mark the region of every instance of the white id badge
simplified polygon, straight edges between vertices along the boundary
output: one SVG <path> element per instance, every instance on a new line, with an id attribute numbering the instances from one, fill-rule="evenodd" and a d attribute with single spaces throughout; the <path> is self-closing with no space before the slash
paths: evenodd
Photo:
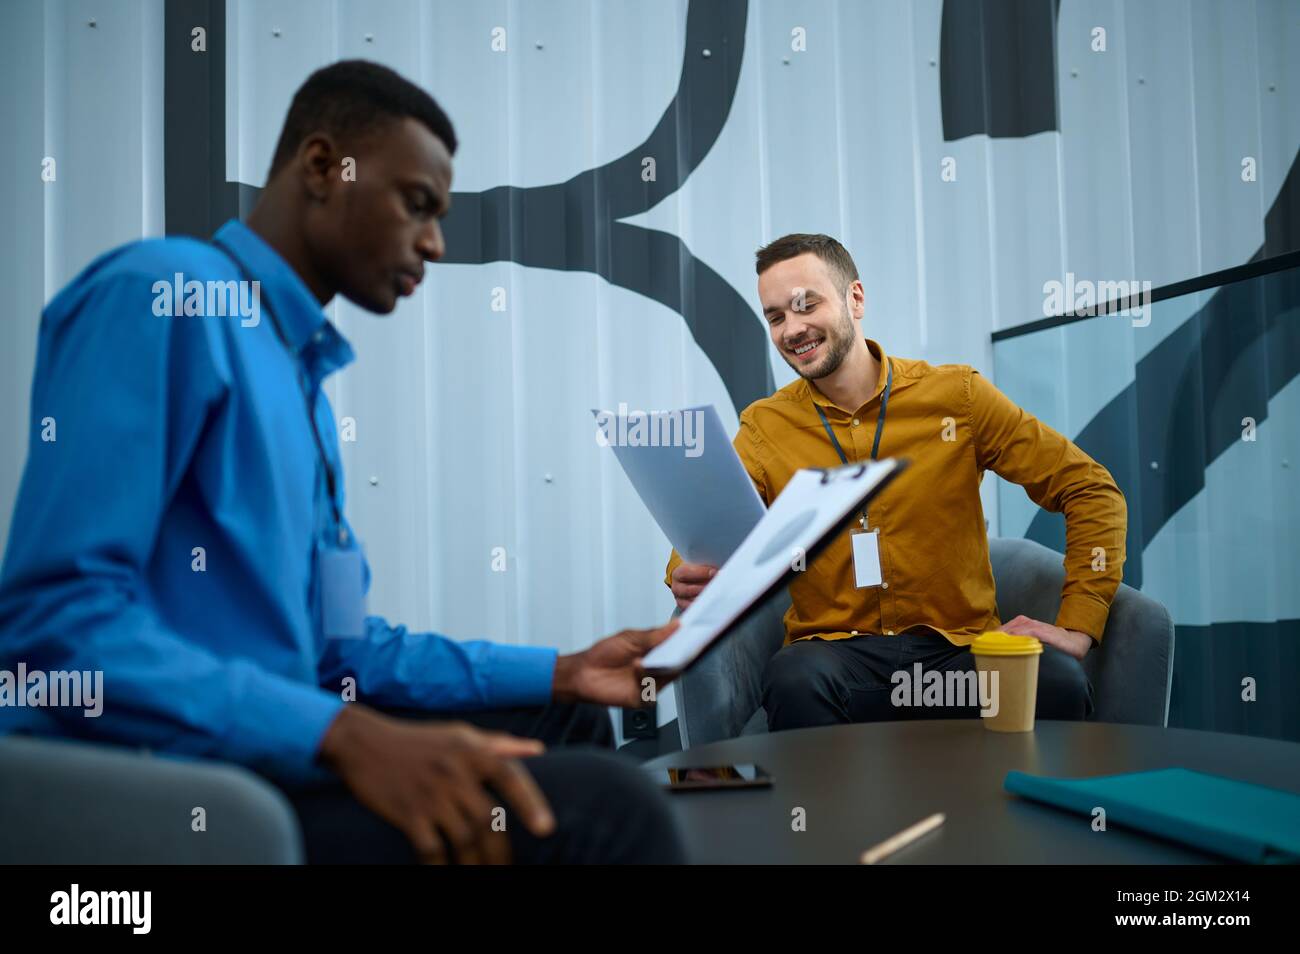
<path id="1" fill-rule="evenodd" d="M 866 588 L 879 586 L 882 581 L 879 548 L 879 530 L 864 531 L 856 530 L 851 534 L 855 580 L 855 587 Z"/>
<path id="2" fill-rule="evenodd" d="M 318 549 L 320 577 L 323 634 L 328 638 L 360 638 L 364 636 L 365 602 L 362 553 L 359 547 L 342 548 L 322 544 Z"/>

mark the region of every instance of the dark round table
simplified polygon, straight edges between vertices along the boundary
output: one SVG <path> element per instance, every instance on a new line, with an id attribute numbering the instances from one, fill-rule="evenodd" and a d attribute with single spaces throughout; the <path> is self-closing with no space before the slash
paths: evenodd
<path id="1" fill-rule="evenodd" d="M 886 863 L 985 863 L 1136 864 L 1214 863 L 1217 857 L 1110 824 L 1105 832 L 1092 831 L 1091 818 L 1018 798 L 1002 788 L 1008 770 L 1062 777 L 1083 777 L 1173 767 L 1204 771 L 1300 793 L 1300 743 L 1202 731 L 1101 723 L 1039 721 L 1033 734 L 1005 734 L 989 731 L 977 720 L 935 720 L 858 724 L 748 736 L 668 754 L 646 763 L 647 768 L 757 763 L 773 775 L 775 784 L 766 789 L 681 792 L 670 795 L 694 863 L 856 864 L 862 852 L 936 811 L 946 814 L 946 824 L 891 857 Z M 793 831 L 794 809 L 802 807 L 807 830 Z"/>

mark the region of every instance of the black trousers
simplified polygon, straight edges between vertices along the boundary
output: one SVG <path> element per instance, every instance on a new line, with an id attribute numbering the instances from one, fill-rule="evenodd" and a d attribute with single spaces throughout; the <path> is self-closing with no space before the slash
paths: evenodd
<path id="1" fill-rule="evenodd" d="M 895 689 L 894 672 L 906 672 L 911 677 L 918 662 L 922 672 L 975 671 L 974 658 L 968 648 L 955 646 L 940 634 L 926 631 L 890 637 L 873 635 L 837 640 L 807 639 L 785 646 L 770 659 L 763 674 L 762 699 L 770 731 L 847 723 L 910 719 L 979 718 L 979 706 L 895 706 L 891 698 Z M 1046 644 L 1039 659 L 1036 718 L 1082 721 L 1094 712 L 1094 691 L 1078 660 Z"/>
<path id="2" fill-rule="evenodd" d="M 612 751 L 614 736 L 607 709 L 592 704 L 552 704 L 544 707 L 443 714 L 414 710 L 385 710 L 389 715 L 422 720 L 460 720 L 485 728 L 543 740 L 549 751 L 523 763 L 536 781 L 555 814 L 556 830 L 546 839 L 535 838 L 507 806 L 506 827 L 515 864 L 671 864 L 684 862 L 683 848 L 665 796 L 636 762 Z M 405 834 L 358 802 L 341 782 L 308 789 L 286 791 L 303 831 L 306 860 L 313 864 L 369 864 L 414 863 L 418 860 Z"/>

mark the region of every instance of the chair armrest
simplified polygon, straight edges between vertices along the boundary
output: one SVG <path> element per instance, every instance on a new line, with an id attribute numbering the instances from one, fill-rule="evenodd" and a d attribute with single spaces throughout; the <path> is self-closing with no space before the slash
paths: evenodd
<path id="1" fill-rule="evenodd" d="M 1093 648 L 1084 659 L 1084 668 L 1095 689 L 1096 721 L 1167 726 L 1172 682 L 1175 629 L 1170 613 L 1161 603 L 1122 583 L 1114 597 L 1101 643 Z"/>
<path id="2" fill-rule="evenodd" d="M 1102 639 L 1083 660 L 1083 668 L 1095 690 L 1095 721 L 1165 726 L 1168 718 L 1174 647 L 1174 625 L 1165 606 L 1132 587 L 1121 584 L 1113 598 Z M 1031 540 L 992 537 L 989 541 L 991 565 L 996 582 L 998 607 L 1003 620 L 1019 614 L 1053 623 L 1059 610 L 1064 576 L 1063 555 Z"/>
<path id="3" fill-rule="evenodd" d="M 45 738 L 7 736 L 0 739 L 0 855 L 0 864 L 292 864 L 303 862 L 301 835 L 295 814 L 283 794 L 260 776 L 234 765 L 146 755 L 130 749 Z M 193 808 L 205 809 L 206 831 L 192 831 Z"/>

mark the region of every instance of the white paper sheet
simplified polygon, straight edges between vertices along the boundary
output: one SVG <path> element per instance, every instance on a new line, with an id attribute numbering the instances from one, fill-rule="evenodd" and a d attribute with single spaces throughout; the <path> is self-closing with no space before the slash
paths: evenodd
<path id="1" fill-rule="evenodd" d="M 765 507 L 725 431 L 714 406 L 708 405 L 673 411 L 630 414 L 622 407 L 619 414 L 595 410 L 598 440 L 611 446 L 626 475 L 668 540 L 686 562 L 720 567 L 762 518 Z"/>

